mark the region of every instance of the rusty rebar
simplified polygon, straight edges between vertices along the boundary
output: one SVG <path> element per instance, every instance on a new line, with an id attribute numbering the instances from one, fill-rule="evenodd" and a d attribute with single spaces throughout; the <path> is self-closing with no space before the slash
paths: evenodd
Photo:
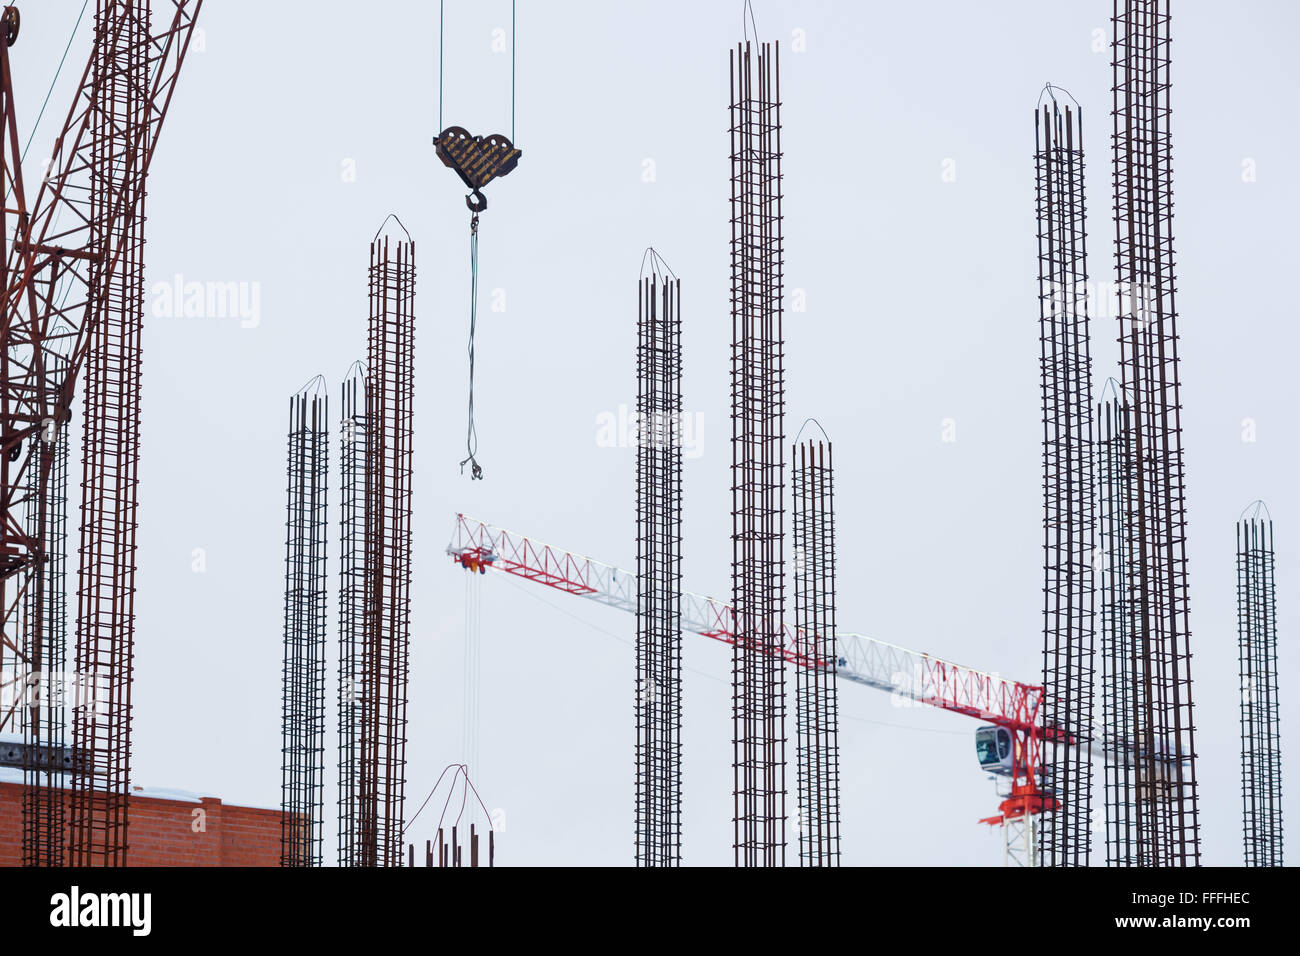
<path id="1" fill-rule="evenodd" d="M 762 43 L 755 51 L 747 41 L 733 50 L 730 60 L 731 109 L 732 407 L 732 585 L 735 620 L 733 652 L 733 765 L 735 865 L 784 866 L 786 841 L 784 617 L 784 352 L 782 300 L 783 266 L 779 46 Z"/>

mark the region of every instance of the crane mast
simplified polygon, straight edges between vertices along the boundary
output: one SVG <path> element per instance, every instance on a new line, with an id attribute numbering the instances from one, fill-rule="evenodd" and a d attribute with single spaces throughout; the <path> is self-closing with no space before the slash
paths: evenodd
<path id="1" fill-rule="evenodd" d="M 149 0 L 97 0 L 93 47 L 36 196 L 29 207 L 23 185 L 12 92 L 9 50 L 17 38 L 19 15 L 12 5 L 3 12 L 2 175 L 6 195 L 0 253 L 4 265 L 0 362 L 0 605 L 4 623 L 0 653 L 8 693 L 0 713 L 0 730 L 23 730 L 28 757 L 25 772 L 29 793 L 57 787 L 56 773 L 72 770 L 74 853 L 64 858 L 62 829 L 46 815 L 53 801 L 25 802 L 24 862 L 36 865 L 124 862 L 129 741 L 135 496 L 134 447 L 138 401 L 138 330 L 143 308 L 143 207 L 146 178 L 202 0 L 170 0 L 162 30 L 152 30 Z M 88 400 L 76 681 L 45 672 L 44 647 L 64 636 L 47 633 L 41 589 L 51 456 L 43 451 L 67 421 L 78 376 L 87 365 L 96 369 Z M 68 756 L 41 735 L 63 722 L 50 714 L 71 701 L 75 742 Z"/>

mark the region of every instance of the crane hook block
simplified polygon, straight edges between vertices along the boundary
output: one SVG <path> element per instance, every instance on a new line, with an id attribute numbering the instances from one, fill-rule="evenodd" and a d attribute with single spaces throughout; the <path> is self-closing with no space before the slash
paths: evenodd
<path id="1" fill-rule="evenodd" d="M 465 199 L 468 207 L 476 213 L 487 209 L 487 201 L 481 190 L 492 180 L 507 175 L 516 167 L 522 154 L 504 135 L 473 136 L 463 128 L 451 125 L 434 139 L 437 156 L 444 165 L 454 170 L 472 193 Z"/>

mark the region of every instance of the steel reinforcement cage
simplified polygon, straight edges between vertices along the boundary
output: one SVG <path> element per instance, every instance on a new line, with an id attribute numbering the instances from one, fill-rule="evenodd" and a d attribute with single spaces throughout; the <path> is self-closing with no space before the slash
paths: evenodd
<path id="1" fill-rule="evenodd" d="M 363 658 L 366 587 L 365 516 L 367 462 L 366 379 L 364 363 L 354 362 L 341 386 L 340 453 L 340 510 L 338 708 L 338 861 L 340 866 L 361 866 L 366 856 L 360 844 L 360 789 L 362 742 L 366 705 L 363 689 L 364 662 Z"/>
<path id="2" fill-rule="evenodd" d="M 1135 719 L 1145 709 L 1143 683 L 1137 679 L 1141 649 L 1136 639 L 1134 597 L 1130 584 L 1136 552 L 1132 538 L 1131 497 L 1134 485 L 1129 410 L 1119 389 L 1110 382 L 1097 409 L 1098 434 L 1097 457 L 1098 542 L 1102 561 L 1097 571 L 1100 596 L 1101 712 L 1106 858 L 1108 866 L 1135 866 L 1138 858 L 1138 822 L 1144 789 L 1140 762 L 1135 759 Z"/>
<path id="3" fill-rule="evenodd" d="M 47 477 L 44 494 L 34 493 L 27 500 L 28 527 L 36 530 L 42 543 L 41 557 L 26 594 L 25 627 L 30 628 L 28 690 L 34 697 L 23 709 L 25 742 L 23 809 L 23 863 L 27 866 L 62 866 L 66 864 L 66 768 L 62 756 L 67 755 L 68 705 L 72 683 L 67 672 L 68 642 L 67 560 L 68 487 L 70 466 L 68 421 L 51 418 L 46 420 L 34 453 L 41 457 L 38 466 Z M 66 375 L 68 357 L 53 349 L 46 354 L 54 379 Z"/>
<path id="4" fill-rule="evenodd" d="M 141 344 L 144 303 L 144 178 L 142 165 L 135 160 L 139 142 L 150 136 L 150 4 L 141 0 L 100 0 L 97 7 L 92 116 L 100 149 L 90 173 L 91 220 L 95 225 L 92 249 L 122 248 L 114 270 L 105 282 L 96 279 L 84 366 L 82 502 L 75 669 L 80 679 L 73 715 L 73 763 L 69 863 L 79 866 L 124 866 L 128 847 L 128 798 L 132 712 L 131 693 L 134 650 L 136 545 L 140 412 Z M 119 192 L 136 197 L 123 206 L 116 203 Z"/>
<path id="5" fill-rule="evenodd" d="M 1115 0 L 1113 22 L 1114 205 L 1122 383 L 1129 410 L 1133 484 L 1130 517 L 1132 543 L 1136 550 L 1128 585 L 1133 594 L 1135 640 L 1140 650 L 1135 677 L 1140 686 L 1133 753 L 1141 789 L 1133 847 L 1124 854 L 1139 866 L 1194 866 L 1200 863 L 1187 579 L 1185 491 L 1174 267 L 1170 116 L 1170 0 Z"/>
<path id="6" fill-rule="evenodd" d="M 404 851 L 402 838 L 405 773 L 411 560 L 411 508 L 415 265 L 413 241 L 383 235 L 372 241 L 369 279 L 370 311 L 366 387 L 365 567 L 361 675 L 362 714 L 358 826 L 363 866 L 402 866 Z"/>
<path id="7" fill-rule="evenodd" d="M 836 569 L 832 443 L 807 441 L 792 448 L 793 493 L 794 637 L 799 666 L 794 667 L 797 774 L 797 829 L 801 866 L 839 866 L 841 856 L 837 678 L 839 659 L 836 632 Z"/>
<path id="8" fill-rule="evenodd" d="M 1278 700 L 1277 617 L 1273 522 L 1257 513 L 1237 522 L 1238 630 L 1241 689 L 1241 741 L 1244 863 L 1251 867 L 1281 867 L 1283 863 L 1282 778 Z"/>
<path id="9" fill-rule="evenodd" d="M 320 866 L 322 853 L 322 816 L 324 777 L 325 679 L 329 443 L 328 400 L 323 381 L 318 379 L 291 399 L 288 438 L 284 655 L 282 679 L 282 775 L 281 866 Z"/>
<path id="10" fill-rule="evenodd" d="M 1038 862 L 1046 866 L 1087 866 L 1090 852 L 1091 758 L 1094 634 L 1093 630 L 1095 505 L 1092 448 L 1093 432 L 1082 117 L 1077 108 L 1060 106 L 1052 93 L 1051 102 L 1036 110 L 1035 123 L 1043 442 L 1044 559 L 1043 612 L 1043 732 L 1041 787 L 1055 799 L 1055 808 L 1044 812 L 1038 831 Z"/>
<path id="11" fill-rule="evenodd" d="M 682 433 L 680 281 L 656 273 L 640 280 L 638 320 L 637 486 L 636 699 L 636 863 L 641 866 L 678 866 L 681 858 L 682 599 L 681 594 Z"/>
<path id="12" fill-rule="evenodd" d="M 733 678 L 734 849 L 736 866 L 784 866 L 786 842 L 784 611 L 784 414 L 783 265 L 779 46 L 761 43 L 755 51 L 747 40 L 730 54 L 732 324 L 732 582 L 734 615 Z"/>

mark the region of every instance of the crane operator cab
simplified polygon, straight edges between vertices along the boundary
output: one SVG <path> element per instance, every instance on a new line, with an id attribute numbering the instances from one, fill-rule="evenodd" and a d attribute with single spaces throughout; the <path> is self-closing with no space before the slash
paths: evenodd
<path id="1" fill-rule="evenodd" d="M 976 732 L 976 751 L 981 768 L 988 773 L 1006 776 L 1013 776 L 1013 740 L 1010 731 L 1004 728 L 990 725 L 978 728 Z"/>

